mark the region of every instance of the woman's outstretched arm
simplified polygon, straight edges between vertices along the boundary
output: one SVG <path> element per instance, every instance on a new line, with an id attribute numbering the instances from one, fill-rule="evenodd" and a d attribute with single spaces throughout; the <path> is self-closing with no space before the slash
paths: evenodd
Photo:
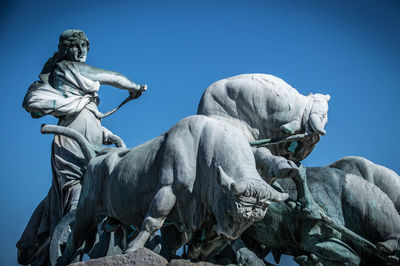
<path id="1" fill-rule="evenodd" d="M 126 77 L 120 73 L 106 70 L 87 65 L 88 64 L 78 62 L 74 62 L 80 73 L 87 78 L 95 81 L 99 81 L 101 84 L 110 85 L 117 88 L 129 90 L 130 93 L 135 95 L 141 89 L 141 85 L 137 84 Z M 147 86 L 145 84 L 143 89 L 143 86 L 141 90 L 146 90 Z"/>

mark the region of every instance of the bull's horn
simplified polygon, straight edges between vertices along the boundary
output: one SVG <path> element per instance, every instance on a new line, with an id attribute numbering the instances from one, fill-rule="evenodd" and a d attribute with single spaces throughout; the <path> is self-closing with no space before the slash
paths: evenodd
<path id="1" fill-rule="evenodd" d="M 218 172 L 217 179 L 218 183 L 222 188 L 225 192 L 229 192 L 233 189 L 231 188 L 235 188 L 235 183 L 233 179 L 228 175 L 224 172 L 221 166 L 218 166 Z"/>
<path id="2" fill-rule="evenodd" d="M 242 195 L 245 191 L 246 189 L 246 185 L 243 184 L 243 182 L 239 183 L 235 183 L 237 182 L 231 184 L 231 191 L 234 195 L 238 196 Z"/>
<path id="3" fill-rule="evenodd" d="M 320 118 L 317 114 L 313 113 L 310 115 L 309 122 L 309 123 L 314 132 L 315 132 L 321 135 L 325 135 L 326 133 L 326 132 L 323 128 L 323 126 Z"/>
<path id="4" fill-rule="evenodd" d="M 267 200 L 272 201 L 279 202 L 287 200 L 289 197 L 290 196 L 286 193 L 282 193 L 276 190 L 268 184 L 265 184 L 266 189 L 269 191 L 269 199 Z"/>
<path id="5" fill-rule="evenodd" d="M 326 101 L 328 102 L 330 99 L 331 98 L 329 94 L 325 94 L 327 95 L 324 95 Z"/>
<path id="6" fill-rule="evenodd" d="M 320 98 L 325 100 L 327 102 L 329 101 L 331 97 L 330 96 L 329 94 L 322 94 L 318 93 L 316 94 L 309 94 L 309 96 L 312 96 L 316 98 Z"/>

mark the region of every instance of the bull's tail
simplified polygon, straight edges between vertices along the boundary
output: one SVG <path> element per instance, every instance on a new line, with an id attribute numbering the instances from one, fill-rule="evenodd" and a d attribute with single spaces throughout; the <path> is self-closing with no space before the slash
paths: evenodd
<path id="1" fill-rule="evenodd" d="M 95 158 L 95 150 L 82 134 L 77 131 L 73 129 L 61 126 L 43 124 L 41 128 L 41 133 L 44 134 L 57 134 L 69 137 L 70 138 L 77 142 L 84 156 L 86 163 L 90 163 L 89 162 L 94 156 Z"/>

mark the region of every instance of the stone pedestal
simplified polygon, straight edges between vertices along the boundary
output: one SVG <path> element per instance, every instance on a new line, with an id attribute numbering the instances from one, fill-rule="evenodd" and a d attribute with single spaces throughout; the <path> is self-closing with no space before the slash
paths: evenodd
<path id="1" fill-rule="evenodd" d="M 136 265 L 141 266 L 145 265 L 164 266 L 212 266 L 216 265 L 211 263 L 205 262 L 201 262 L 193 263 L 189 261 L 182 259 L 174 259 L 169 262 L 161 256 L 145 248 L 141 248 L 134 252 L 121 255 L 110 256 L 97 259 L 93 259 L 85 262 L 81 262 L 70 264 L 70 266 L 118 266 L 127 265 L 131 266 Z"/>

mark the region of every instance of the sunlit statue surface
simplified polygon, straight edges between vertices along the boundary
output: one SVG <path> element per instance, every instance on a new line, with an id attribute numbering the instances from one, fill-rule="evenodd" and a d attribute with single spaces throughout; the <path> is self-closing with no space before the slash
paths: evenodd
<path id="1" fill-rule="evenodd" d="M 85 64 L 89 43 L 84 33 L 78 30 L 67 30 L 60 37 L 59 51 L 47 62 L 40 76 L 40 81 L 33 83 L 26 94 L 23 106 L 35 119 L 49 114 L 59 118 L 58 126 L 44 125 L 41 133 L 55 134 L 52 150 L 53 183 L 48 195 L 36 209 L 18 243 L 18 260 L 21 264 L 44 265 L 66 265 L 86 253 L 92 258 L 124 253 L 132 254 L 144 247 L 149 247 L 169 260 L 175 256 L 178 249 L 185 245 L 185 256 L 193 261 L 202 260 L 221 264 L 264 265 L 263 258 L 271 251 L 278 263 L 282 254 L 292 255 L 300 265 L 398 265 L 400 250 L 400 177 L 391 170 L 360 157 L 345 157 L 325 167 L 304 167 L 301 163 L 312 151 L 326 130 L 329 95 L 313 94 L 305 96 L 279 78 L 265 74 L 245 74 L 217 81 L 207 88 L 200 101 L 197 114 L 181 120 L 165 133 L 137 147 L 127 149 L 122 140 L 101 125 L 101 119 L 116 110 L 103 114 L 99 112 L 97 92 L 101 83 L 130 91 L 127 100 L 137 98 L 147 89 L 147 85 L 138 85 L 121 74 L 92 67 Z M 118 148 L 102 148 L 102 144 L 115 144 Z M 153 237 L 160 230 L 161 238 Z"/>
<path id="2" fill-rule="evenodd" d="M 313 94 L 306 96 L 301 95 L 292 87 L 284 81 L 271 75 L 263 74 L 244 74 L 215 82 L 206 89 L 199 104 L 198 113 L 226 121 L 245 134 L 253 147 L 253 151 L 259 173 L 276 187 L 289 194 L 291 198 L 285 203 L 272 203 L 262 222 L 255 223 L 243 236 L 243 241 L 263 259 L 271 250 L 277 263 L 282 254 L 294 255 L 299 265 L 398 265 L 400 249 L 400 215 L 400 177 L 394 171 L 373 163 L 361 157 L 345 157 L 325 167 L 308 167 L 304 170 L 295 163 L 305 159 L 325 132 L 324 127 L 327 121 L 329 95 Z M 208 252 L 207 242 L 203 242 L 200 248 L 197 243 L 189 245 L 189 255 L 191 249 L 196 249 L 197 255 Z M 249 252 L 241 252 L 248 258 L 240 258 L 244 261 L 256 261 Z"/>
<path id="3" fill-rule="evenodd" d="M 147 89 L 147 85 L 139 85 L 119 73 L 90 66 L 85 63 L 89 49 L 89 41 L 82 30 L 65 30 L 59 38 L 58 50 L 46 63 L 39 76 L 40 80 L 31 85 L 24 99 L 23 106 L 35 119 L 47 115 L 53 115 L 59 119 L 58 125 L 73 129 L 82 134 L 91 145 L 99 148 L 103 144 L 121 144 L 120 138 L 101 125 L 101 119 L 104 115 L 98 110 L 99 99 L 97 94 L 101 84 L 111 85 L 117 88 L 128 90 L 132 98 L 138 98 Z M 60 219 L 77 205 L 81 189 L 81 182 L 86 164 L 81 150 L 77 143 L 70 138 L 59 135 L 55 135 L 52 147 L 51 161 L 53 176 L 52 186 L 47 196 L 38 206 L 17 246 L 19 250 L 18 261 L 22 264 L 35 264 L 35 260 L 38 259 L 37 264 L 45 263 L 48 259 L 46 255 L 46 246 L 52 231 Z M 43 252 L 41 256 L 34 255 L 38 250 Z"/>

